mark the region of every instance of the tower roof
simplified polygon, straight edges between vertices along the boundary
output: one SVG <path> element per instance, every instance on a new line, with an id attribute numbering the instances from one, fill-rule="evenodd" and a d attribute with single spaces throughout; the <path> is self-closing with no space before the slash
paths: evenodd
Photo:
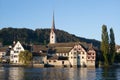
<path id="1" fill-rule="evenodd" d="M 53 13 L 53 17 L 52 26 L 51 30 L 55 31 L 53 30 L 55 30 L 55 26 L 54 15 L 54 11 Z"/>

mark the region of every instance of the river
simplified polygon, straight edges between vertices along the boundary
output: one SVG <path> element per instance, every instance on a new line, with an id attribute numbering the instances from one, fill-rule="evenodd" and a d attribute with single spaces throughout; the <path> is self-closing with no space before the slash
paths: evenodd
<path id="1" fill-rule="evenodd" d="M 0 67 L 0 80 L 120 80 L 120 68 L 32 68 L 16 67 Z"/>

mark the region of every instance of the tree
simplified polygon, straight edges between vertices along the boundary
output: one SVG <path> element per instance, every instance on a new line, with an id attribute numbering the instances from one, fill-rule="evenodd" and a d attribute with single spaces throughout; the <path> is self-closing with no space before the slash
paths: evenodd
<path id="1" fill-rule="evenodd" d="M 32 53 L 31 53 L 27 50 L 23 51 L 21 51 L 19 55 L 19 62 L 23 63 L 24 64 L 29 64 L 32 60 Z"/>
<path id="2" fill-rule="evenodd" d="M 115 50 L 116 52 L 115 47 L 115 41 L 114 32 L 112 28 L 110 30 L 110 63 L 113 64 L 115 56 Z"/>
<path id="3" fill-rule="evenodd" d="M 109 47 L 109 39 L 107 30 L 107 26 L 105 25 L 103 25 L 102 28 L 102 38 L 101 36 L 102 40 L 101 45 L 101 49 L 104 59 L 104 65 L 107 65 L 105 66 L 109 65 L 108 61 Z"/>

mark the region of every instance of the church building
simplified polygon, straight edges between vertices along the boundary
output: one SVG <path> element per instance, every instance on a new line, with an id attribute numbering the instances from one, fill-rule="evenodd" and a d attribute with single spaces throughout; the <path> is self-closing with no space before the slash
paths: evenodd
<path id="1" fill-rule="evenodd" d="M 71 67 L 78 66 L 85 66 L 83 67 L 87 66 L 85 67 L 89 66 L 93 66 L 95 67 L 96 56 L 96 52 L 94 47 L 90 44 L 83 42 L 75 42 L 61 43 L 57 43 L 56 38 L 55 23 L 54 18 L 54 14 L 53 12 L 53 17 L 51 30 L 50 35 L 50 43 L 48 44 L 47 59 L 46 63 L 50 65 L 57 66 L 73 66 Z"/>
<path id="2" fill-rule="evenodd" d="M 53 15 L 53 17 L 52 26 L 50 34 L 50 44 L 52 44 L 56 43 L 56 39 L 55 28 L 54 16 L 54 12 Z"/>

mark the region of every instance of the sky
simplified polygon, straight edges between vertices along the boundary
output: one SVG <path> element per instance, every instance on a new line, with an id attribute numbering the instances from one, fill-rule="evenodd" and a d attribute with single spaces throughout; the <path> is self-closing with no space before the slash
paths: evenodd
<path id="1" fill-rule="evenodd" d="M 63 30 L 80 37 L 84 37 L 86 38 L 100 40 L 101 42 L 101 36 L 102 26 L 103 24 L 107 25 L 108 32 L 111 27 L 113 28 L 115 36 L 116 44 L 119 44 L 120 46 L 120 0 L 0 0 L 0 29 L 8 27 L 19 28 L 29 28 L 34 30 L 38 28 L 51 28 L 52 24 L 53 11 L 54 11 L 55 23 L 56 30 L 57 29 Z"/>

